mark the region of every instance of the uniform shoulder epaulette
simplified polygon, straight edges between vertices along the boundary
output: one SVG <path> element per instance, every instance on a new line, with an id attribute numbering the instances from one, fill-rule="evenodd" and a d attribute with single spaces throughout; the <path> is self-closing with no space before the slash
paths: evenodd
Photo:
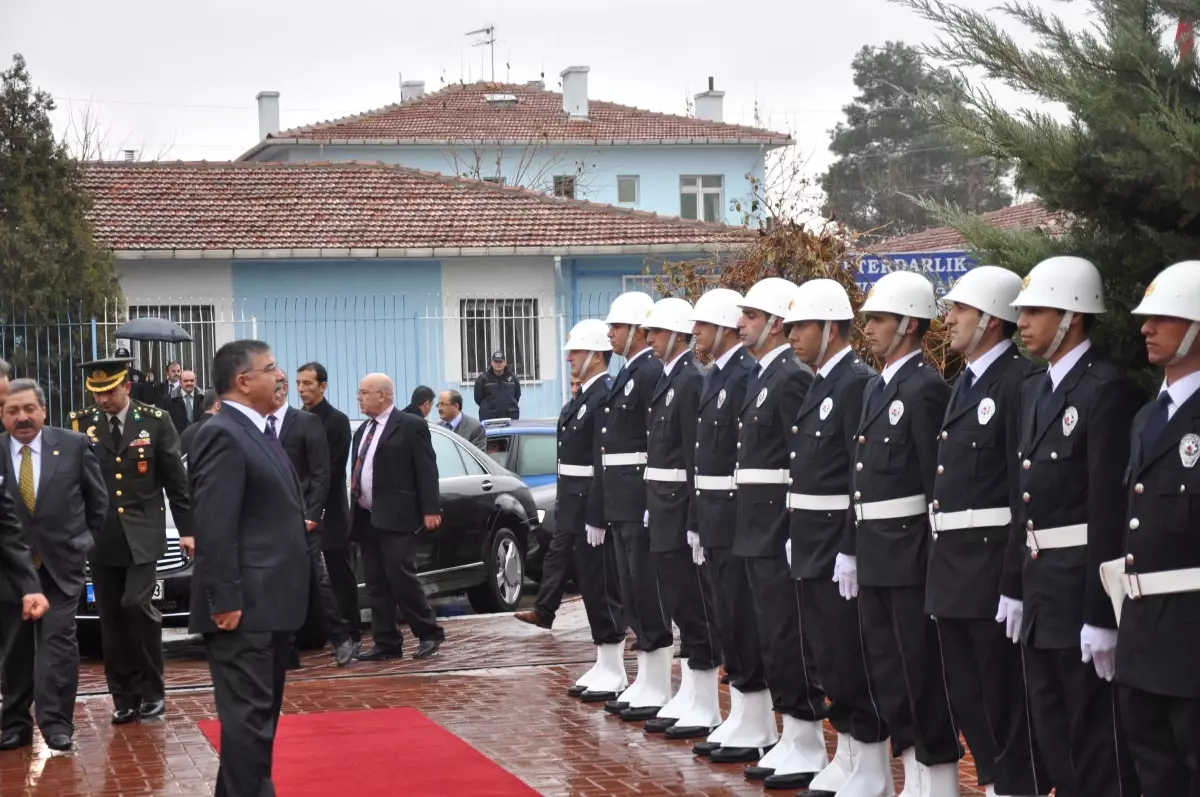
<path id="1" fill-rule="evenodd" d="M 161 409 L 152 405 L 139 401 L 135 401 L 131 402 L 140 409 L 143 410 L 149 414 L 152 414 L 156 417 L 162 417 L 163 413 Z"/>

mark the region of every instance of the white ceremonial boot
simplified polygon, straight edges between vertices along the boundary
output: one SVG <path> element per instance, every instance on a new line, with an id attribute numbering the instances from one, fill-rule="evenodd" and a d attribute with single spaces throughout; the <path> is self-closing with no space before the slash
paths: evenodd
<path id="1" fill-rule="evenodd" d="M 755 779 L 757 775 L 765 778 L 765 786 L 770 789 L 798 789 L 807 787 L 817 774 L 830 763 L 824 741 L 823 724 L 818 721 L 806 721 L 784 714 L 783 719 L 783 732 L 780 742 L 754 767 L 748 767 L 745 773 L 748 778 Z"/>
<path id="2" fill-rule="evenodd" d="M 719 670 L 715 668 L 709 670 L 692 671 L 692 702 L 686 707 L 677 721 L 666 733 L 667 738 L 675 739 L 692 738 L 709 735 L 710 731 L 721 724 L 719 701 Z"/>
<path id="3" fill-rule="evenodd" d="M 747 763 L 758 760 L 764 755 L 765 749 L 771 747 L 778 742 L 779 737 L 772 708 L 772 699 L 768 690 L 764 689 L 744 695 L 743 712 L 737 726 L 722 743 L 721 748 L 712 753 L 712 762 L 717 763 Z"/>
<path id="4" fill-rule="evenodd" d="M 926 768 L 922 797 L 959 797 L 960 793 L 958 774 L 958 763 L 939 764 Z"/>
<path id="5" fill-rule="evenodd" d="M 618 714 L 624 709 L 629 707 L 645 688 L 645 680 L 647 676 L 647 653 L 642 651 L 636 651 L 636 670 L 634 680 L 615 700 L 606 703 L 605 710 L 611 713 Z"/>
<path id="6" fill-rule="evenodd" d="M 929 769 L 916 760 L 915 747 L 909 747 L 903 751 L 901 755 L 904 775 L 904 786 L 899 797 L 928 797 L 930 785 L 929 780 Z"/>
<path id="7" fill-rule="evenodd" d="M 886 740 L 876 743 L 862 743 L 850 738 L 850 757 L 853 762 L 853 769 L 845 783 L 836 793 L 837 797 L 895 797 L 895 787 L 891 769 L 891 755 L 890 742 Z"/>
<path id="8" fill-rule="evenodd" d="M 808 786 L 809 794 L 819 795 L 823 792 L 833 795 L 839 792 L 846 783 L 854 767 L 852 739 L 848 734 L 838 733 L 836 750 L 833 759 L 812 781 Z"/>
<path id="9" fill-rule="evenodd" d="M 647 653 L 646 658 L 642 663 L 645 667 L 645 678 L 640 671 L 638 678 L 643 681 L 643 689 L 635 695 L 635 699 L 631 699 L 627 708 L 620 712 L 621 719 L 627 721 L 644 721 L 655 717 L 660 709 L 671 700 L 671 664 L 674 650 L 670 647 L 665 647 Z"/>
<path id="10" fill-rule="evenodd" d="M 598 702 L 614 700 L 628 685 L 628 678 L 624 665 L 624 642 L 616 642 L 598 646 L 599 655 L 598 668 L 592 677 L 588 689 L 582 696 L 583 702 Z"/>
<path id="11" fill-rule="evenodd" d="M 698 743 L 693 746 L 693 754 L 700 756 L 707 756 L 720 747 L 740 723 L 744 714 L 745 701 L 743 692 L 734 687 L 730 686 L 729 690 L 730 698 L 730 710 L 726 719 L 708 735 L 706 741 Z"/>
<path id="12" fill-rule="evenodd" d="M 645 729 L 648 733 L 654 733 L 663 732 L 674 725 L 687 708 L 692 703 L 694 696 L 694 679 L 692 671 L 688 666 L 686 660 L 681 660 L 680 665 L 681 676 L 679 689 L 667 704 L 661 708 L 655 718 L 647 721 Z"/>
<path id="13" fill-rule="evenodd" d="M 578 678 L 578 680 L 568 690 L 568 694 L 573 697 L 580 697 L 586 691 L 601 668 L 601 646 L 596 645 L 596 661 L 591 668 Z"/>

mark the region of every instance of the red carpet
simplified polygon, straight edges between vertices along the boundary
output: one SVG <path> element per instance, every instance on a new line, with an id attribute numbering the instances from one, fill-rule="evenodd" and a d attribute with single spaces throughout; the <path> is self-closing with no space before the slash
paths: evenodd
<path id="1" fill-rule="evenodd" d="M 281 716 L 274 749 L 273 780 L 278 797 L 325 797 L 345 793 L 349 785 L 354 795 L 419 795 L 423 797 L 536 797 L 536 792 L 462 740 L 410 707 Z M 220 721 L 207 719 L 197 724 L 212 745 L 219 750 Z"/>

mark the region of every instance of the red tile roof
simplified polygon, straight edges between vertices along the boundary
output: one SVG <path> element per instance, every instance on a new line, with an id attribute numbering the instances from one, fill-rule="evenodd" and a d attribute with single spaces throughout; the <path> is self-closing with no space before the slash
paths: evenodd
<path id="1" fill-rule="evenodd" d="M 273 143 L 299 143 L 379 141 L 446 142 L 455 141 L 589 143 L 672 143 L 687 142 L 717 144 L 787 145 L 793 142 L 789 135 L 756 128 L 649 111 L 608 102 L 590 101 L 587 120 L 571 120 L 563 111 L 563 95 L 532 85 L 514 84 L 474 83 L 455 84 L 412 100 L 352 116 L 283 131 L 273 135 L 242 156 L 243 160 Z M 485 95 L 514 95 L 516 103 L 486 103 Z"/>
<path id="2" fill-rule="evenodd" d="M 715 250 L 752 241 L 757 234 L 746 228 L 685 220 L 589 202 L 551 197 L 530 190 L 440 175 L 395 166 L 359 163 L 142 163 L 110 162 L 86 164 L 83 178 L 95 201 L 90 214 L 98 241 L 114 250 L 398 250 L 394 256 L 414 255 L 413 250 L 485 250 L 496 252 L 565 254 L 599 248 L 627 247 L 633 252 Z"/>
<path id="3" fill-rule="evenodd" d="M 949 227 L 938 227 L 886 240 L 871 248 L 877 253 L 916 253 L 963 250 L 967 245 L 961 234 Z M 1064 218 L 1060 214 L 1047 210 L 1040 199 L 980 214 L 980 218 L 992 226 L 1001 229 L 1019 229 L 1042 228 L 1050 232 L 1060 227 Z"/>

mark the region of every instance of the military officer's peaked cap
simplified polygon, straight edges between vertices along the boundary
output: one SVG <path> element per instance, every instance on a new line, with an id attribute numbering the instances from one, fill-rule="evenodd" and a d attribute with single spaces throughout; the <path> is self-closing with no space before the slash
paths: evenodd
<path id="1" fill-rule="evenodd" d="M 94 393 L 101 393 L 110 391 L 126 381 L 131 365 L 130 359 L 114 358 L 91 361 L 79 365 L 85 374 L 85 386 L 88 391 Z"/>

